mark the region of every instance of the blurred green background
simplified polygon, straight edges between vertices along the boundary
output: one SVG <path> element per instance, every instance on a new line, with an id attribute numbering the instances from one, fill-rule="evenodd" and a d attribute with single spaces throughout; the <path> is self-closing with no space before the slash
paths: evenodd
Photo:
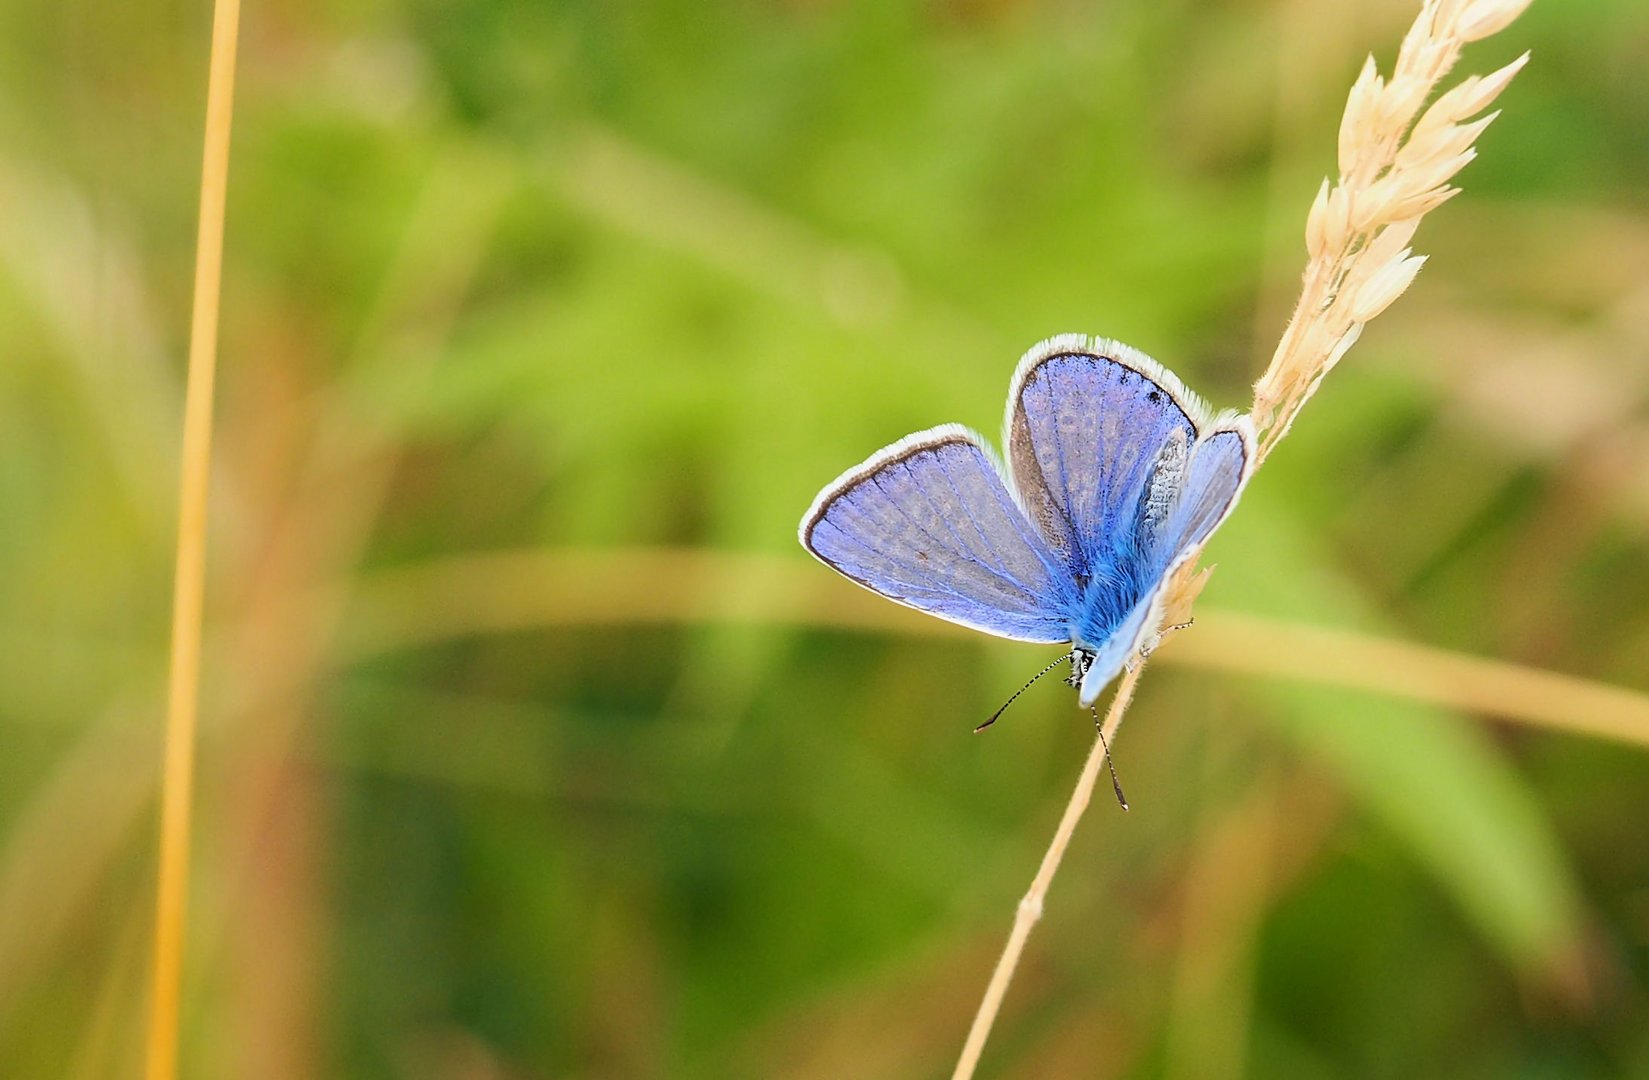
<path id="1" fill-rule="evenodd" d="M 1367 50 L 1387 65 L 1414 9 L 1407 0 L 1118 0 L 1106 3 L 713 2 L 296 2 L 246 8 L 229 207 L 203 720 L 183 1038 L 189 1077 L 944 1077 L 1086 749 L 1092 727 L 1050 679 L 983 738 L 968 733 L 1049 655 L 888 612 L 886 629 L 844 627 L 872 609 L 795 545 L 794 524 L 822 482 L 906 431 L 954 420 L 994 433 L 1015 358 L 1039 338 L 1075 330 L 1123 338 L 1166 362 L 1218 405 L 1243 405 L 1294 297 L 1305 208 L 1331 158 L 1343 95 Z M 1649 757 L 1641 750 L 1440 707 L 1405 670 L 1381 673 L 1406 699 L 1211 671 L 1167 650 L 1146 678 L 1117 750 L 1134 813 L 1097 801 L 1077 837 L 984 1059 L 989 1077 L 1649 1077 Z M 0 1077 L 137 1077 L 152 922 L 155 801 L 209 6 L 25 1 L 0 6 L 0 846 Z M 1358 630 L 1649 691 L 1649 10 L 1639 0 L 1543 0 L 1507 32 L 1468 51 L 1466 71 L 1485 72 L 1533 48 L 1456 199 L 1421 229 L 1429 268 L 1326 383 L 1209 552 L 1220 568 L 1199 610 Z"/>

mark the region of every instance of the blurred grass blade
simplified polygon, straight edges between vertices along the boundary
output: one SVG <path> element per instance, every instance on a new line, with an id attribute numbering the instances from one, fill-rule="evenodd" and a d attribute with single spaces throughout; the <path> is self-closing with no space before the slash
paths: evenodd
<path id="1" fill-rule="evenodd" d="M 1345 787 L 1425 864 L 1511 964 L 1526 973 L 1571 980 L 1580 937 L 1580 905 L 1574 875 L 1532 790 L 1485 735 L 1453 714 L 1427 705 L 1300 683 L 1277 683 L 1255 688 L 1255 696 L 1266 703 L 1279 731 L 1333 769 Z"/>
<path id="2" fill-rule="evenodd" d="M 1455 898 L 1512 965 L 1526 973 L 1553 976 L 1570 973 L 1580 940 L 1581 904 L 1575 876 L 1533 791 L 1500 748 L 1458 714 L 1432 705 L 1317 685 L 1283 683 L 1259 686 L 1254 692 L 1271 706 L 1277 730 L 1330 766 L 1349 790 L 1405 844 Z M 1308 542 L 1272 485 L 1255 486 L 1228 527 L 1223 550 L 1241 549 L 1228 571 L 1215 575 L 1211 588 L 1219 600 L 1293 617 L 1349 617 L 1373 627 L 1373 607 Z M 1404 671 L 1387 671 L 1396 684 L 1404 683 Z"/>
<path id="3" fill-rule="evenodd" d="M 1580 931 L 1580 902 L 1574 879 L 1531 790 L 1493 743 L 1453 711 L 1417 701 L 1452 701 L 1433 674 L 1411 679 L 1403 669 L 1379 669 L 1356 652 L 1366 635 L 1323 635 L 1347 651 L 1313 675 L 1331 684 L 1337 669 L 1369 672 L 1358 684 L 1409 697 L 1407 702 L 1322 686 L 1280 686 L 1257 691 L 1277 708 L 1279 730 L 1333 767 L 1346 785 L 1416 853 L 1516 967 L 1552 973 L 1568 963 Z M 946 634 L 949 628 L 885 604 L 860 606 L 857 591 L 785 571 L 779 559 L 677 551 L 632 552 L 508 552 L 387 572 L 363 583 L 347 649 L 358 656 L 457 635 L 546 625 L 721 620 L 800 623 Z M 1230 526 L 1224 547 L 1242 546 L 1243 556 L 1214 578 L 1215 598 L 1300 618 L 1350 613 L 1371 624 L 1370 605 L 1299 538 L 1294 523 L 1260 484 Z M 1252 631 L 1266 624 L 1240 616 L 1249 633 L 1224 633 L 1224 665 L 1268 670 L 1265 636 Z M 1590 688 L 1624 707 L 1614 734 L 1649 740 L 1649 713 L 1631 693 Z M 1163 660 L 1211 663 L 1209 645 L 1190 655 L 1178 644 L 1163 649 Z M 765 591 L 726 589 L 718 584 L 756 574 L 774 585 Z M 1309 656 L 1290 673 L 1311 677 Z M 1287 627 L 1269 645 L 1286 649 Z M 1562 708 L 1562 696 L 1554 693 L 1544 704 Z"/>
<path id="4" fill-rule="evenodd" d="M 1205 612 L 1196 622 L 1199 633 L 1178 636 L 1162 660 L 1240 673 L 1266 675 L 1390 695 L 1518 722 L 1538 728 L 1602 738 L 1649 748 L 1649 698 L 1638 692 L 1564 674 L 1455 652 L 1383 635 L 1337 629 L 1230 610 Z"/>
<path id="5" fill-rule="evenodd" d="M 1283 674 L 1324 684 L 1267 686 L 1255 691 L 1276 708 L 1279 730 L 1334 768 L 1348 788 L 1400 837 L 1519 969 L 1553 971 L 1571 954 L 1578 936 L 1580 904 L 1574 878 L 1529 787 L 1490 740 L 1442 704 L 1472 701 L 1447 679 L 1449 663 L 1492 666 L 1546 689 L 1577 683 L 1618 706 L 1615 727 L 1590 731 L 1649 743 L 1649 708 L 1634 694 L 1359 634 L 1313 631 L 1270 620 L 1206 612 L 1209 640 L 1197 644 L 1202 624 L 1162 651 L 1160 660 Z M 528 551 L 477 556 L 384 572 L 362 582 L 344 650 L 357 658 L 455 636 L 541 626 L 702 621 L 759 621 L 931 634 L 953 630 L 817 576 L 797 560 L 679 551 L 564 553 Z M 1373 625 L 1370 606 L 1297 536 L 1293 521 L 1258 486 L 1230 526 L 1223 550 L 1240 545 L 1242 571 L 1214 575 L 1215 599 L 1298 618 L 1352 617 Z M 1526 702 L 1560 720 L 1523 708 L 1521 719 L 1584 731 L 1564 693 L 1552 692 Z M 1289 655 L 1291 635 L 1303 636 L 1339 662 L 1315 666 L 1310 653 Z M 1445 677 L 1388 666 L 1416 655 L 1445 670 Z M 723 588 L 724 583 L 756 576 L 771 585 L 762 590 Z M 1335 682 L 1348 671 L 1361 674 L 1345 683 L 1382 694 L 1349 693 Z"/>
<path id="6" fill-rule="evenodd" d="M 640 548 L 601 551 L 540 549 L 508 550 L 434 560 L 377 571 L 360 581 L 338 663 L 454 638 L 542 627 L 674 623 L 740 623 L 773 624 L 979 640 L 968 631 L 888 603 L 856 587 L 817 574 L 804 559 L 749 553 Z M 1623 688 L 1372 633 L 1212 607 L 1199 610 L 1194 632 L 1177 635 L 1154 661 L 1324 683 L 1478 712 L 1540 728 L 1600 737 L 1649 748 L 1649 697 Z M 1305 605 L 1319 623 L 1331 608 Z M 1251 606 L 1263 609 L 1276 594 L 1273 589 Z M 1337 614 L 1361 608 L 1333 606 Z"/>

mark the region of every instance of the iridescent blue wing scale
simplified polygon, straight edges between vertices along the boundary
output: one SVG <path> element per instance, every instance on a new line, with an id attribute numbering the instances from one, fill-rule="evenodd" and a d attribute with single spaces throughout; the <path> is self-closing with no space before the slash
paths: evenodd
<path id="1" fill-rule="evenodd" d="M 801 543 L 819 559 L 856 582 L 888 598 L 957 623 L 1008 638 L 1051 643 L 1068 641 L 1069 613 L 1075 598 L 1069 571 L 1024 514 L 978 436 L 955 424 L 915 434 L 879 452 L 826 487 L 801 521 Z"/>

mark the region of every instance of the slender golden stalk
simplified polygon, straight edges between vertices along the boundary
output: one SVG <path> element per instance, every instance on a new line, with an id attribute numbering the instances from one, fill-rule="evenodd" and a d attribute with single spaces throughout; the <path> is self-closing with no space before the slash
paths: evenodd
<path id="1" fill-rule="evenodd" d="M 1527 54 L 1486 78 L 1471 77 L 1438 98 L 1422 115 L 1422 107 L 1468 43 L 1498 33 L 1521 13 L 1530 0 L 1422 0 L 1420 12 L 1403 41 L 1389 82 L 1382 80 L 1371 56 L 1351 89 L 1338 136 L 1338 182 L 1324 181 L 1306 221 L 1307 264 L 1298 301 L 1271 362 L 1257 384 L 1251 413 L 1259 438 L 1256 466 L 1263 462 L 1325 376 L 1354 344 L 1364 327 L 1410 286 L 1425 260 L 1408 246 L 1423 216 L 1459 192 L 1449 181 L 1475 157 L 1474 143 L 1496 114 L 1473 121 L 1498 95 L 1527 60 Z M 1024 902 L 964 1046 L 953 1080 L 970 1078 L 1070 834 L 1089 800 L 1098 769 L 1091 753 L 1045 860 Z M 1165 586 L 1168 625 L 1189 625 L 1190 610 L 1208 575 L 1192 556 Z M 1120 686 L 1106 723 L 1120 722 L 1140 671 L 1136 666 Z"/>
<path id="2" fill-rule="evenodd" d="M 177 1073 L 180 985 L 186 911 L 195 734 L 197 716 L 213 398 L 226 193 L 240 0 L 215 0 L 209 70 L 192 314 L 181 457 L 180 498 L 162 793 L 152 996 L 146 1060 L 147 1080 L 171 1080 Z"/>
<path id="3" fill-rule="evenodd" d="M 969 1032 L 953 1075 L 953 1080 L 964 1080 L 972 1076 L 1031 931 L 1042 915 L 1046 895 L 1080 819 L 1090 800 L 1094 786 L 1105 767 L 1106 743 L 1115 737 L 1143 668 L 1142 661 L 1126 671 L 1120 680 L 1102 725 L 1103 737 L 1097 735 L 1077 784 L 1030 888 L 1018 905 L 1012 930 L 990 980 Z"/>

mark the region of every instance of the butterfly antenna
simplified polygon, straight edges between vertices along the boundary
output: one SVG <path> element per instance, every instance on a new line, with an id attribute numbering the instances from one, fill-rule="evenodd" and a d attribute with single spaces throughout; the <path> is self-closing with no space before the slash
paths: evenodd
<path id="1" fill-rule="evenodd" d="M 1129 805 L 1126 799 L 1113 763 L 1110 750 L 1103 729 L 1103 724 L 1096 706 L 1090 706 L 1094 719 L 1097 733 L 1104 749 L 1106 764 L 1110 772 L 1114 791 L 1119 804 L 1123 811 L 1129 811 Z"/>
<path id="2" fill-rule="evenodd" d="M 1037 681 L 1055 667 L 1071 658 L 1068 654 L 1058 657 L 1034 676 L 1008 699 L 992 716 L 973 730 L 975 734 L 981 733 L 994 724 L 1011 704 Z"/>

